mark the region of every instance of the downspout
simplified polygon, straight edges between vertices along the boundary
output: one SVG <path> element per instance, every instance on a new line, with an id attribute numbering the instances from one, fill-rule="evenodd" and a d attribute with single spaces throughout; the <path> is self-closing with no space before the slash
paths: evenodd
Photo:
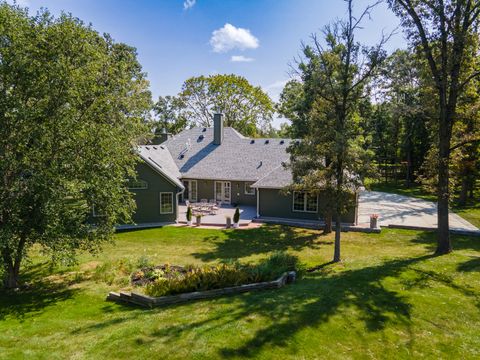
<path id="1" fill-rule="evenodd" d="M 259 210 L 259 202 L 260 192 L 260 188 L 257 188 L 257 192 L 256 190 L 257 196 L 257 201 L 256 214 L 256 218 L 259 218 L 260 217 Z"/>
<path id="2" fill-rule="evenodd" d="M 179 219 L 178 221 L 179 215 L 179 196 L 184 194 L 185 188 L 183 189 L 179 192 L 176 193 L 176 222 L 178 223 Z"/>

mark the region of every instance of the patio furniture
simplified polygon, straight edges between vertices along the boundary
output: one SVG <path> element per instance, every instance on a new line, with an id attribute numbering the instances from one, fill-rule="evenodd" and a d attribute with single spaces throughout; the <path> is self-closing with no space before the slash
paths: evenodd
<path id="1" fill-rule="evenodd" d="M 208 200 L 206 199 L 201 199 L 201 203 L 208 203 Z"/>

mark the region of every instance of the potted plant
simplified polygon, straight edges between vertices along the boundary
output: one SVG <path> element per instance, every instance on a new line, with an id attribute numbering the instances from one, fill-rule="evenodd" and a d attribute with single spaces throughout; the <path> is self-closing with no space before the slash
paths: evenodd
<path id="1" fill-rule="evenodd" d="M 192 210 L 190 206 L 188 206 L 186 214 L 187 224 L 187 226 L 191 226 L 192 224 Z"/>
<path id="2" fill-rule="evenodd" d="M 196 225 L 199 226 L 201 225 L 201 220 L 202 216 L 201 214 L 197 214 L 196 217 Z"/>
<path id="3" fill-rule="evenodd" d="M 378 221 L 379 215 L 377 214 L 371 214 L 370 217 L 370 228 L 373 229 L 377 229 L 379 228 Z"/>
<path id="4" fill-rule="evenodd" d="M 226 218 L 226 228 L 229 229 L 231 227 L 232 223 L 232 218 L 229 216 L 224 217 Z"/>
<path id="5" fill-rule="evenodd" d="M 240 215 L 240 211 L 238 207 L 237 207 L 234 214 L 233 219 L 234 224 L 233 225 L 234 228 L 238 228 L 239 227 Z"/>

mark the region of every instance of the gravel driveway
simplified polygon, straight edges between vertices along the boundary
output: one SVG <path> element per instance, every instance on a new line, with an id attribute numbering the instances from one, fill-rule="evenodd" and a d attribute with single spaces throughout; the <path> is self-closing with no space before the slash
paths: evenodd
<path id="1" fill-rule="evenodd" d="M 374 213 L 379 214 L 379 222 L 381 226 L 396 225 L 433 229 L 431 228 L 437 228 L 437 207 L 436 203 L 417 198 L 388 193 L 369 191 L 364 191 L 360 193 L 359 210 L 359 218 L 358 216 L 359 225 L 365 224 L 369 224 L 369 216 Z M 478 228 L 456 214 L 451 212 L 449 217 L 451 230 L 462 231 L 476 231 L 480 232 Z"/>

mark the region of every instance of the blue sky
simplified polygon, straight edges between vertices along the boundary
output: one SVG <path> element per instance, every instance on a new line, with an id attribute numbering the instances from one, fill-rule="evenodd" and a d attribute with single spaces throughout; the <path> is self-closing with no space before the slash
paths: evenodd
<path id="1" fill-rule="evenodd" d="M 344 0 L 129 0 L 18 0 L 20 5 L 29 7 L 32 13 L 44 6 L 57 16 L 61 11 L 70 12 L 87 23 L 91 23 L 97 31 L 110 33 L 117 42 L 124 42 L 137 48 L 139 60 L 148 76 L 155 99 L 160 95 L 175 95 L 179 91 L 184 80 L 192 76 L 220 73 L 235 73 L 246 77 L 252 84 L 262 86 L 276 101 L 284 84 L 289 78 L 289 65 L 300 52 L 301 40 L 308 42 L 309 36 L 333 20 L 345 16 L 346 7 Z M 364 29 L 357 35 L 360 41 L 373 45 L 380 37 L 382 31 L 389 32 L 398 27 L 398 20 L 383 4 L 373 11 L 371 20 L 364 23 Z M 389 51 L 406 46 L 400 30 L 385 47 Z M 357 0 L 354 5 L 358 12 L 374 0 Z M 275 126 L 279 124 L 280 120 L 275 120 Z"/>

